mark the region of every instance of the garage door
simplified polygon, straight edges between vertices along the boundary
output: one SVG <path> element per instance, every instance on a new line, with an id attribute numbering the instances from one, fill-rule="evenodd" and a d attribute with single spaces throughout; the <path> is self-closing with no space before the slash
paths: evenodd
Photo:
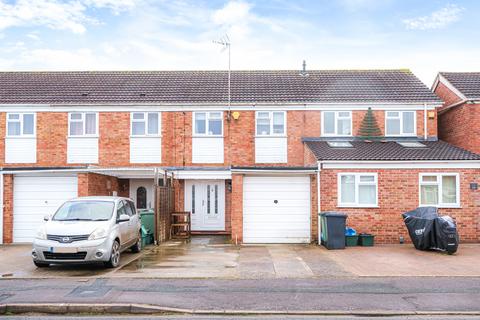
<path id="1" fill-rule="evenodd" d="M 77 196 L 78 185 L 76 176 L 65 176 L 61 177 L 55 176 L 45 176 L 41 177 L 35 176 L 14 176 L 14 199 L 13 210 L 14 214 L 13 225 L 13 241 L 18 243 L 23 242 L 32 242 L 37 229 L 43 222 L 43 217 L 47 214 L 53 214 L 55 211 L 64 201 Z"/>
<path id="2" fill-rule="evenodd" d="M 268 177 L 262 176 L 250 177 L 246 176 L 244 179 L 243 196 L 243 243 L 310 243 L 310 180 L 308 176 Z"/>

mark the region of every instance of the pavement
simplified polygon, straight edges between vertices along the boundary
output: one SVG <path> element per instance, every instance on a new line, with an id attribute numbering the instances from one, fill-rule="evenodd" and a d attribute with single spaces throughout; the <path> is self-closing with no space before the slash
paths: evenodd
<path id="1" fill-rule="evenodd" d="M 148 278 L 171 279 L 197 278 L 218 279 L 296 279 L 340 277 L 383 277 L 387 276 L 410 277 L 480 277 L 480 270 L 477 259 L 480 255 L 480 244 L 462 244 L 456 254 L 450 255 L 438 252 L 427 252 L 415 250 L 411 244 L 397 245 L 379 245 L 372 247 L 351 247 L 344 250 L 328 250 L 318 245 L 262 245 L 236 246 L 231 244 L 225 236 L 193 237 L 190 242 L 178 241 L 170 241 L 157 246 L 148 247 L 139 254 L 125 252 L 122 256 L 120 268 L 114 269 L 106 269 L 101 265 L 53 266 L 49 268 L 36 268 L 31 261 L 29 245 L 0 246 L 0 279 L 16 278 L 100 278 Z"/>

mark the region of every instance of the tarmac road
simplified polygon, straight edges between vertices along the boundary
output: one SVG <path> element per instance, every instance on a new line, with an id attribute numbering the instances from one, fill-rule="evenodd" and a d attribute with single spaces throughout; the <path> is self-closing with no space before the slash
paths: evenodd
<path id="1" fill-rule="evenodd" d="M 396 317 L 377 317 L 373 318 L 363 317 L 348 317 L 328 316 L 324 317 L 314 316 L 259 316 L 261 317 L 241 316 L 234 317 L 228 316 L 180 316 L 138 316 L 134 317 L 130 316 L 120 316 L 116 317 L 108 316 L 81 316 L 75 317 L 53 316 L 45 316 L 32 315 L 28 316 L 8 316 L 1 319 L 8 320 L 29 320 L 33 319 L 44 320 L 106 320 L 147 320 L 151 319 L 158 320 L 183 320 L 187 319 L 208 320 L 314 320 L 341 320 L 378 319 L 401 320 L 467 320 L 480 319 L 480 317 L 467 317 L 463 316 L 459 317 L 445 316 L 418 316 Z"/>
<path id="2" fill-rule="evenodd" d="M 69 303 L 90 305 L 99 304 L 141 304 L 203 312 L 220 312 L 231 311 L 243 313 L 262 311 L 281 312 L 304 311 L 335 311 L 359 313 L 373 311 L 381 313 L 446 312 L 476 312 L 480 316 L 480 278 L 416 277 L 377 278 L 283 279 L 257 280 L 171 279 L 134 279 L 122 278 L 100 279 L 16 279 L 0 280 L 0 305 L 19 303 L 41 303 L 52 304 Z"/>

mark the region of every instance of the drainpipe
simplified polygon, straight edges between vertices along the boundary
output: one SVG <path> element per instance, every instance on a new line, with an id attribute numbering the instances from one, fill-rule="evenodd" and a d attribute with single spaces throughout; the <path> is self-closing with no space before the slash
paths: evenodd
<path id="1" fill-rule="evenodd" d="M 317 230 L 318 232 L 317 239 L 320 239 L 321 229 L 321 224 L 319 220 L 318 219 L 319 213 L 321 212 L 320 189 L 321 191 L 320 180 L 321 182 L 320 175 L 322 165 L 321 161 L 318 162 L 317 179 Z M 319 240 L 319 244 L 320 246 L 320 242 Z"/>
<path id="2" fill-rule="evenodd" d="M 427 105 L 428 104 L 424 103 L 424 140 L 427 140 L 428 136 L 427 121 Z"/>
<path id="3" fill-rule="evenodd" d="M 3 210 L 4 206 L 3 191 L 4 182 L 3 180 L 4 176 L 3 173 L 0 173 L 0 244 L 3 244 Z"/>

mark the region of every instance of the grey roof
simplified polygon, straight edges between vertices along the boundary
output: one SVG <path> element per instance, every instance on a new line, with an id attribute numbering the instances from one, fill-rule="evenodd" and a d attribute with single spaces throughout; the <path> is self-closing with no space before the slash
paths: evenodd
<path id="1" fill-rule="evenodd" d="M 31 103 L 50 104 L 154 103 L 167 104 L 225 104 L 228 100 L 227 71 L 128 71 L 106 72 L 96 71 L 94 72 L 0 72 L 0 104 L 27 104 Z M 267 71 L 258 70 L 254 71 L 232 71 L 231 89 L 232 103 L 260 104 L 265 103 L 363 103 L 373 102 L 400 103 L 442 103 L 410 70 L 352 70 L 308 71 L 308 76 L 302 76 L 299 71 L 290 70 L 276 71 Z"/>
<path id="2" fill-rule="evenodd" d="M 469 100 L 480 100 L 480 72 L 439 72 L 445 78 L 458 90 Z"/>
<path id="3" fill-rule="evenodd" d="M 338 161 L 420 161 L 424 160 L 428 161 L 455 160 L 480 160 L 480 155 L 478 155 L 442 141 L 419 141 L 427 147 L 421 148 L 410 148 L 404 147 L 394 141 L 388 141 L 384 142 L 378 141 L 372 142 L 358 141 L 350 141 L 353 146 L 352 148 L 334 148 L 329 146 L 327 141 L 311 139 L 304 139 L 304 140 L 309 149 L 313 152 L 317 159 L 323 161 L 333 160 Z"/>

